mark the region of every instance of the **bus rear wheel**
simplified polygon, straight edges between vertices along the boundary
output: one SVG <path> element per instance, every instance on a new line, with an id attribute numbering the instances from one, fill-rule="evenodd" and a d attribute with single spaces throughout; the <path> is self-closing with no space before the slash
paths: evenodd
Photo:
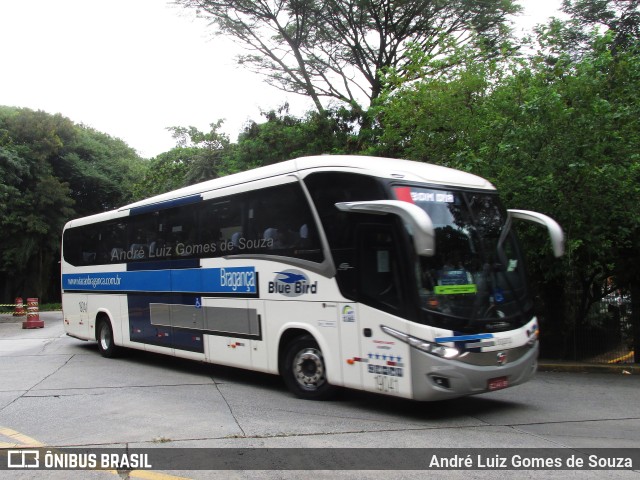
<path id="1" fill-rule="evenodd" d="M 335 387 L 328 383 L 326 375 L 326 369 L 322 352 L 317 343 L 311 336 L 303 336 L 294 340 L 288 345 L 283 366 L 283 378 L 288 388 L 300 398 L 312 400 L 323 400 L 331 397 L 335 392 Z"/>
<path id="2" fill-rule="evenodd" d="M 115 345 L 113 337 L 113 331 L 109 320 L 104 318 L 98 321 L 97 334 L 98 348 L 102 356 L 108 358 L 114 358 L 119 352 L 119 348 Z"/>

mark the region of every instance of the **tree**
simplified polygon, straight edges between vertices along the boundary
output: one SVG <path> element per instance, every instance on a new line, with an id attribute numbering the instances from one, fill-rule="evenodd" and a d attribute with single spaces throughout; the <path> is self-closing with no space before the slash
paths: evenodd
<path id="1" fill-rule="evenodd" d="M 265 77 L 268 83 L 285 91 L 305 95 L 312 99 L 318 112 L 324 112 L 323 99 L 336 99 L 362 111 L 366 107 L 365 103 L 376 99 L 382 90 L 382 77 L 386 69 L 393 68 L 400 72 L 410 63 L 404 54 L 412 44 L 434 58 L 448 58 L 453 46 L 465 44 L 483 45 L 485 51 L 499 50 L 508 35 L 507 16 L 518 12 L 520 8 L 511 0 L 405 0 L 399 1 L 385 0 L 177 0 L 178 4 L 195 11 L 214 25 L 218 34 L 230 36 L 250 52 L 237 58 L 240 63 Z M 442 61 L 439 68 L 446 68 L 448 62 Z"/>
<path id="2" fill-rule="evenodd" d="M 203 132 L 195 127 L 169 127 L 177 143 L 176 147 L 150 160 L 144 174 L 139 177 L 133 188 L 135 199 L 141 199 L 183 187 L 195 183 L 261 166 L 273 164 L 296 157 L 329 153 L 354 153 L 357 146 L 353 113 L 344 108 L 330 109 L 321 114 L 313 111 L 299 118 L 290 114 L 286 104 L 276 110 L 261 113 L 266 122 L 248 122 L 238 137 L 237 143 L 231 143 L 226 135 L 218 132 L 222 121 L 210 124 L 210 132 Z"/>
<path id="3" fill-rule="evenodd" d="M 595 327 L 586 320 L 590 308 L 613 288 L 630 288 L 634 296 L 640 292 L 640 280 L 636 266 L 640 265 L 640 214 L 637 209 L 640 197 L 640 56 L 633 51 L 612 51 L 617 33 L 610 31 L 594 38 L 579 60 L 567 53 L 548 63 L 545 56 L 534 56 L 505 70 L 471 63 L 447 79 L 427 79 L 394 91 L 377 108 L 383 131 L 377 148 L 393 154 L 468 170 L 490 179 L 500 190 L 505 204 L 510 207 L 541 211 L 555 217 L 563 227 L 567 238 L 567 254 L 561 261 L 551 260 L 547 239 L 531 226 L 521 230 L 525 250 L 529 252 L 532 278 L 544 303 L 544 331 L 555 333 L 542 344 L 549 347 L 549 339 L 559 340 L 554 353 L 573 356 L 573 345 L 566 333 Z M 633 322 L 637 329 L 640 324 L 636 299 Z"/>
<path id="4" fill-rule="evenodd" d="M 477 137 L 486 120 L 481 111 L 492 87 L 499 84 L 503 74 L 511 69 L 511 65 L 502 63 L 498 59 L 478 61 L 473 51 L 464 48 L 456 50 L 456 62 L 459 67 L 443 76 L 425 77 L 418 81 L 406 83 L 399 73 L 391 70 L 385 78 L 388 86 L 369 111 L 379 120 L 379 127 L 373 132 L 373 138 L 369 143 L 368 152 L 372 154 L 400 158 L 405 158 L 468 170 L 474 170 L 473 151 L 478 141 Z M 433 69 L 432 64 L 440 62 L 417 50 L 411 54 L 413 65 L 405 70 L 418 72 Z"/>
<path id="5" fill-rule="evenodd" d="M 210 132 L 202 132 L 193 126 L 187 127 L 168 127 L 178 144 L 178 148 L 190 148 L 191 155 L 187 162 L 187 170 L 185 176 L 185 185 L 190 185 L 231 173 L 226 167 L 224 157 L 226 149 L 231 145 L 228 136 L 218 131 L 224 121 L 220 120 L 218 122 L 210 124 Z"/>
<path id="6" fill-rule="evenodd" d="M 78 125 L 59 114 L 51 115 L 45 112 L 9 107 L 0 107 L 0 293 L 6 300 L 18 294 L 34 295 L 45 300 L 55 298 L 59 283 L 57 269 L 61 232 L 65 223 L 74 217 L 83 216 L 114 208 L 130 200 L 129 191 L 134 177 L 141 167 L 141 158 L 123 142 L 84 126 Z"/>
<path id="7" fill-rule="evenodd" d="M 56 158 L 51 158 L 55 177 L 67 180 L 71 191 L 71 197 L 74 201 L 74 211 L 77 216 L 83 216 L 120 207 L 133 199 L 132 193 L 133 185 L 144 172 L 146 165 L 132 148 L 123 141 L 85 126 L 73 125 L 74 132 L 65 142 Z"/>
<path id="8" fill-rule="evenodd" d="M 350 112 L 344 108 L 332 109 L 319 113 L 311 111 L 305 117 L 299 118 L 289 114 L 287 104 L 277 110 L 262 113 L 267 121 L 263 123 L 252 122 L 248 123 L 238 137 L 238 142 L 230 152 L 230 162 L 242 170 L 275 163 L 302 156 L 332 153 L 353 153 L 352 149 L 356 147 L 354 119 Z"/>
<path id="9" fill-rule="evenodd" d="M 185 179 L 190 161 L 197 153 L 196 149 L 191 147 L 175 147 L 169 151 L 162 153 L 148 161 L 148 165 L 143 174 L 138 177 L 132 188 L 133 200 L 139 200 L 177 189 L 186 186 Z"/>
<path id="10" fill-rule="evenodd" d="M 567 20 L 555 19 L 546 25 L 539 25 L 536 30 L 538 46 L 543 47 L 547 56 L 546 61 L 552 63 L 569 54 L 575 61 L 585 55 L 589 55 L 594 38 L 606 32 L 613 33 L 613 40 L 608 46 L 614 55 L 621 51 L 637 49 L 640 38 L 640 0 L 563 0 L 561 10 L 571 17 Z"/>
<path id="11" fill-rule="evenodd" d="M 636 45 L 640 35 L 640 0 L 563 0 L 562 11 L 570 15 L 571 19 L 567 24 L 577 32 L 576 37 L 582 37 L 583 42 L 588 41 L 587 30 L 602 27 L 616 33 L 610 47 L 612 51 L 625 50 Z"/>
<path id="12" fill-rule="evenodd" d="M 161 154 L 149 161 L 148 166 L 132 187 L 133 196 L 135 200 L 146 198 L 231 173 L 238 171 L 229 162 L 227 157 L 232 146 L 227 136 L 218 131 L 222 124 L 222 120 L 211 124 L 209 132 L 204 132 L 193 126 L 185 127 L 168 127 L 177 145 L 169 151 Z"/>

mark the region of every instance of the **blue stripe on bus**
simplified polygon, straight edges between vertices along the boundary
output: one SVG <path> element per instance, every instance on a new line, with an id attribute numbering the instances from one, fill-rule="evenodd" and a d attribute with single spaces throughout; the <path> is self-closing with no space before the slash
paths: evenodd
<path id="1" fill-rule="evenodd" d="M 241 295 L 252 294 L 257 294 L 257 275 L 254 267 L 230 267 L 226 268 L 132 271 L 104 273 L 66 274 L 62 275 L 62 285 L 64 290 L 99 292 L 183 292 L 233 294 Z"/>
<path id="2" fill-rule="evenodd" d="M 170 208 L 175 207 L 196 203 L 202 201 L 202 195 L 191 195 L 193 196 L 184 197 L 172 200 L 165 201 L 143 206 L 131 208 L 130 213 L 131 216 Z"/>
<path id="3" fill-rule="evenodd" d="M 454 342 L 459 342 L 476 340 L 480 340 L 494 338 L 493 334 L 487 333 L 489 334 L 464 335 L 460 336 L 443 337 L 439 337 L 435 338 L 435 343 Z"/>

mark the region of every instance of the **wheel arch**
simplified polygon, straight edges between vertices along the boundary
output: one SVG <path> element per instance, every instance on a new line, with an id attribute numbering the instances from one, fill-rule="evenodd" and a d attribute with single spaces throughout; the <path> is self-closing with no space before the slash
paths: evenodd
<path id="1" fill-rule="evenodd" d="M 317 342 L 318 342 L 317 338 L 310 332 L 304 328 L 294 327 L 290 327 L 284 330 L 280 336 L 278 344 L 278 372 L 281 376 L 283 373 L 283 365 L 287 350 L 288 345 L 297 338 L 308 336 L 312 337 Z"/>
<path id="2" fill-rule="evenodd" d="M 309 325 L 292 323 L 283 328 L 279 336 L 277 355 L 277 364 L 278 372 L 281 376 L 283 372 L 282 367 L 284 359 L 286 355 L 288 345 L 297 338 L 307 336 L 311 337 L 318 345 L 323 354 L 327 378 L 333 385 L 342 385 L 342 374 L 340 368 L 338 352 L 331 350 L 329 341 L 321 332 Z"/>
<path id="3" fill-rule="evenodd" d="M 304 328 L 291 327 L 285 330 L 280 337 L 278 348 L 278 371 L 290 391 L 300 398 L 308 400 L 324 400 L 333 397 L 339 385 L 332 383 L 332 378 L 329 373 L 330 369 L 326 354 L 328 347 L 320 340 L 327 340 L 323 336 L 316 335 Z"/>
<path id="4" fill-rule="evenodd" d="M 103 310 L 99 310 L 96 314 L 94 322 L 93 322 L 95 327 L 93 330 L 93 334 L 94 340 L 98 341 L 98 332 L 100 331 L 99 327 L 102 322 L 109 322 L 109 325 L 111 325 L 111 330 L 113 333 L 113 321 L 109 313 Z"/>

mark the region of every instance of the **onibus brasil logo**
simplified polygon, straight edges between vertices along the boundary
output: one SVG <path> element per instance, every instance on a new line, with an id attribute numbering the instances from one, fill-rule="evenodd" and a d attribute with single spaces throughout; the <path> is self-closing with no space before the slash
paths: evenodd
<path id="1" fill-rule="evenodd" d="M 318 290 L 317 281 L 311 283 L 307 275 L 302 271 L 293 269 L 290 269 L 278 272 L 275 272 L 276 276 L 274 280 L 269 282 L 268 287 L 268 293 L 277 293 L 289 297 L 296 297 L 305 294 L 316 294 Z"/>

